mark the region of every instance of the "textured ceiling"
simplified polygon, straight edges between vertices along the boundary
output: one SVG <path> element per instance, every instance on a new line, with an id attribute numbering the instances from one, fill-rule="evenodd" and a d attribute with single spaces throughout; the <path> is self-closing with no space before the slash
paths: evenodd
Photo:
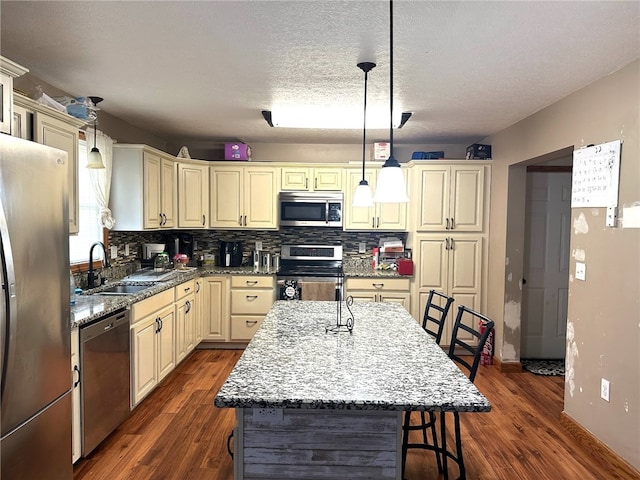
<path id="1" fill-rule="evenodd" d="M 273 1 L 121 2 L 76 1 L 18 2 L 0 1 L 0 54 L 29 68 L 34 76 L 73 95 L 98 95 L 105 98 L 101 109 L 169 141 L 225 141 L 315 143 L 360 143 L 362 131 L 283 129 L 269 128 L 259 112 L 283 105 L 350 106 L 362 110 L 363 74 L 355 65 L 362 60 L 379 64 L 369 75 L 369 107 L 389 108 L 389 3 L 377 1 Z M 405 127 L 393 134 L 397 143 L 471 143 L 511 125 L 605 75 L 613 72 L 640 56 L 640 2 L 467 2 L 395 1 L 394 6 L 394 107 L 414 114 Z M 368 138 L 386 139 L 388 131 L 368 131 Z"/>

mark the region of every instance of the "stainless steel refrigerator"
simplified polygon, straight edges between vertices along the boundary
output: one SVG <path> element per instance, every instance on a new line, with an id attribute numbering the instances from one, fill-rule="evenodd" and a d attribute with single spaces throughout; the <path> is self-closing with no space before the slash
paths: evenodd
<path id="1" fill-rule="evenodd" d="M 2 302 L 0 306 L 1 384 L 1 428 L 0 447 L 2 480 L 70 480 L 72 476 L 70 333 L 67 167 L 67 153 L 0 133 L 0 260 L 2 291 Z"/>

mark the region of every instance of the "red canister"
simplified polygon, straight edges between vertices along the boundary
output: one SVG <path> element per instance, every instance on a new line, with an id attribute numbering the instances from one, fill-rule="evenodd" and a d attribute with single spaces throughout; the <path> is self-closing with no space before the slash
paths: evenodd
<path id="1" fill-rule="evenodd" d="M 400 275 L 413 275 L 414 265 L 412 260 L 410 259 L 409 259 L 402 258 L 397 260 L 397 270 Z"/>

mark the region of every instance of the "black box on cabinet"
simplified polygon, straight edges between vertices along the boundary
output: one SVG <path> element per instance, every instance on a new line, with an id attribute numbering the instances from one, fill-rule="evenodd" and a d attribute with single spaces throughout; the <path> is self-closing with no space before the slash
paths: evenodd
<path id="1" fill-rule="evenodd" d="M 491 145 L 479 144 L 473 144 L 468 146 L 466 150 L 466 159 L 492 159 L 491 149 Z"/>

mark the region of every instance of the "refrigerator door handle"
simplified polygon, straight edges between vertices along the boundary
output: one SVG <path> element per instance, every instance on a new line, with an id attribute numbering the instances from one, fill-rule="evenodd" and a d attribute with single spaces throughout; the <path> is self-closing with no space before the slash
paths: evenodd
<path id="1" fill-rule="evenodd" d="M 12 343 L 15 339 L 15 335 L 11 333 L 15 331 L 16 325 L 16 305 L 15 274 L 13 257 L 4 207 L 0 197 L 0 261 L 2 288 L 4 300 L 0 306 L 0 346 L 2 350 L 0 353 L 0 370 L 2 377 L 0 395 L 0 401 L 4 402 L 4 391 L 6 383 L 6 375 L 12 364 L 15 347 Z"/>

